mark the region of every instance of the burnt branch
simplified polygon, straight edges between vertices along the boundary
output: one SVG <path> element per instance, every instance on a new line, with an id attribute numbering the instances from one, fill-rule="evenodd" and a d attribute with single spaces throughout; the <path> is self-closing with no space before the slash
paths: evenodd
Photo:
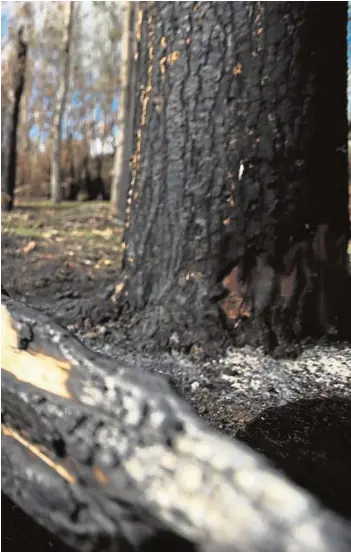
<path id="1" fill-rule="evenodd" d="M 351 530 L 335 515 L 323 509 L 315 499 L 273 470 L 265 459 L 238 442 L 230 440 L 209 428 L 173 390 L 166 380 L 139 367 L 108 358 L 90 350 L 45 314 L 2 295 L 2 490 L 26 512 L 77 549 L 82 551 L 109 550 L 147 550 L 151 543 L 173 544 L 172 550 L 184 550 L 185 543 L 192 550 L 281 551 L 298 550 L 321 552 L 350 550 Z"/>

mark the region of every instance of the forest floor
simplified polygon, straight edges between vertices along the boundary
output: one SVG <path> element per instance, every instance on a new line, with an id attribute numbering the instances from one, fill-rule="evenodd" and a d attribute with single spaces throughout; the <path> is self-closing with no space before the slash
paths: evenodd
<path id="1" fill-rule="evenodd" d="M 92 346 L 116 357 L 122 353 L 129 356 L 141 355 L 151 370 L 171 372 L 175 383 L 201 414 L 218 427 L 230 433 L 239 427 L 241 417 L 245 423 L 266 406 L 278 406 L 295 399 L 334 395 L 351 395 L 351 348 L 348 344 L 318 345 L 307 348 L 298 360 L 275 360 L 250 347 L 229 350 L 223 358 L 198 364 L 195 360 L 178 354 L 160 354 L 157 363 L 153 356 L 135 352 L 114 321 L 109 320 L 113 307 L 108 299 L 117 281 L 121 263 L 121 251 L 122 225 L 111 212 L 109 202 L 64 202 L 57 207 L 46 201 L 33 202 L 22 202 L 12 213 L 2 213 L 2 283 L 11 297 L 24 301 L 44 311 Z M 106 323 L 100 313 L 96 324 L 90 308 L 99 304 L 106 310 Z M 221 396 L 221 401 L 209 400 L 208 394 Z"/>
<path id="2" fill-rule="evenodd" d="M 257 441 L 257 428 L 253 428 L 256 438 L 244 435 L 244 439 L 279 463 L 279 456 L 291 456 L 307 457 L 306 446 L 320 449 L 320 458 L 329 458 L 327 450 L 331 442 L 329 430 L 337 437 L 337 446 L 333 440 L 334 451 L 333 462 L 327 467 L 329 482 L 332 473 L 344 482 L 342 465 L 351 465 L 351 345 L 343 343 L 318 343 L 305 348 L 301 356 L 295 360 L 276 360 L 251 347 L 229 350 L 219 359 L 201 362 L 177 353 L 154 356 L 135 351 L 119 330 L 117 323 L 108 319 L 113 307 L 109 301 L 109 295 L 116 284 L 120 267 L 122 226 L 111 213 L 109 204 L 103 202 L 63 203 L 57 208 L 45 201 L 20 204 L 13 212 L 2 214 L 2 284 L 12 297 L 26 302 L 44 311 L 76 334 L 87 345 L 117 359 L 125 358 L 152 371 L 169 376 L 181 394 L 208 423 L 231 436 L 250 427 L 250 422 L 267 420 L 268 426 L 258 432 L 263 437 Z M 89 307 L 100 303 L 102 309 L 106 308 L 106 322 L 102 320 L 100 311 L 98 325 Z M 292 477 L 296 466 L 295 461 L 293 467 L 283 466 Z M 289 415 L 278 418 L 289 404 Z M 349 489 L 345 496 L 351 495 L 351 481 L 349 477 Z M 273 408 L 265 415 L 260 414 L 268 408 Z M 287 442 L 293 449 L 286 451 Z M 337 489 L 337 482 L 330 485 Z M 301 442 L 305 448 L 301 453 Z M 310 465 L 304 469 L 311 471 Z M 326 480 L 325 474 L 319 478 Z"/>
<path id="3" fill-rule="evenodd" d="M 23 298 L 54 315 L 65 325 L 75 324 L 74 312 L 77 304 L 89 302 L 99 294 L 106 295 L 108 285 L 115 285 L 121 261 L 121 243 L 122 225 L 117 223 L 107 202 L 64 202 L 56 208 L 46 201 L 22 202 L 12 213 L 2 213 L 2 283 L 13 298 Z"/>

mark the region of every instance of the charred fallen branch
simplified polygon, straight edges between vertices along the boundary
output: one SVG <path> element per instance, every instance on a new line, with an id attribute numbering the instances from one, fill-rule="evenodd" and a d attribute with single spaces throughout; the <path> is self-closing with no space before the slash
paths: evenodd
<path id="1" fill-rule="evenodd" d="M 158 545 L 176 550 L 264 552 L 301 550 L 305 552 L 346 551 L 351 549 L 351 531 L 343 520 L 325 510 L 310 496 L 273 470 L 263 458 L 237 442 L 229 440 L 209 428 L 173 390 L 167 380 L 144 371 L 142 367 L 130 365 L 105 357 L 86 348 L 67 331 L 44 314 L 2 295 L 2 490 L 26 512 L 80 551 L 156 550 Z"/>

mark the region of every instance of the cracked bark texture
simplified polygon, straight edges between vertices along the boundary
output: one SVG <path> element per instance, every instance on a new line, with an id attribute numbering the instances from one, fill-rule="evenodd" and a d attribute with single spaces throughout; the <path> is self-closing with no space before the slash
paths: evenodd
<path id="1" fill-rule="evenodd" d="M 132 175 L 128 201 L 125 234 L 124 278 L 118 289 L 117 306 L 127 306 L 131 314 L 141 312 L 141 318 L 134 317 L 136 332 L 155 346 L 189 349 L 192 345 L 224 342 L 227 337 L 224 321 L 218 306 L 212 299 L 219 265 L 219 247 L 224 227 L 223 222 L 229 209 L 230 181 L 228 157 L 232 116 L 227 110 L 227 99 L 233 78 L 230 44 L 234 30 L 231 3 L 149 2 L 140 4 L 137 25 L 138 58 L 137 63 L 137 110 Z"/>
<path id="2" fill-rule="evenodd" d="M 250 324 L 239 324 L 238 339 L 254 339 L 271 351 L 289 352 L 291 344 L 305 335 L 318 335 L 333 331 L 346 338 L 350 330 L 344 306 L 346 294 L 350 297 L 350 281 L 347 271 L 347 244 L 349 236 L 347 169 L 346 67 L 346 3 L 317 5 L 309 2 L 150 2 L 139 5 L 137 36 L 138 43 L 136 121 L 131 183 L 129 192 L 124 241 L 124 276 L 116 288 L 115 299 L 118 307 L 131 319 L 132 333 L 155 347 L 179 347 L 188 350 L 193 344 L 227 343 L 227 325 L 218 306 L 223 278 L 235 267 L 238 288 L 250 314 Z"/>
<path id="3" fill-rule="evenodd" d="M 2 295 L 2 491 L 24 511 L 76 549 L 86 552 L 103 552 L 164 550 L 202 552 L 289 552 L 293 550 L 309 552 L 349 552 L 351 531 L 345 520 L 326 510 L 310 495 L 277 472 L 260 456 L 235 440 L 230 440 L 208 427 L 174 391 L 165 378 L 148 372 L 143 367 L 120 362 L 91 351 L 47 316 L 25 305 Z"/>
<path id="4" fill-rule="evenodd" d="M 347 106 L 346 94 L 347 62 L 346 55 L 347 3 L 333 4 L 327 2 L 323 6 L 309 2 L 240 3 L 236 5 L 235 54 L 236 79 L 231 94 L 235 118 L 234 147 L 231 152 L 232 171 L 235 179 L 233 199 L 234 207 L 224 248 L 224 271 L 237 265 L 238 276 L 258 339 L 269 350 L 288 352 L 292 342 L 304 336 L 317 336 L 331 332 L 350 339 L 349 303 L 351 299 L 347 257 L 349 232 L 347 157 Z"/>

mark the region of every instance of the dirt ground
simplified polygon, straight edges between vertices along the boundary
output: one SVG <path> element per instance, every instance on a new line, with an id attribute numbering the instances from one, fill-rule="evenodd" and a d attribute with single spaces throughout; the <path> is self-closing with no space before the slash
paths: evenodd
<path id="1" fill-rule="evenodd" d="M 74 330 L 82 326 L 86 329 L 91 326 L 89 322 L 89 310 L 82 307 L 93 302 L 103 301 L 110 287 L 117 281 L 117 276 L 121 261 L 121 243 L 122 225 L 112 216 L 109 203 L 105 202 L 65 202 L 55 208 L 48 202 L 21 203 L 12 213 L 2 213 L 2 284 L 12 297 L 25 300 L 52 315 L 60 322 Z M 76 316 L 80 306 L 86 315 Z"/>
<path id="2" fill-rule="evenodd" d="M 12 213 L 2 213 L 2 282 L 4 287 L 12 297 L 23 300 L 38 307 L 57 319 L 62 324 L 75 332 L 82 331 L 85 336 L 93 336 L 103 332 L 105 339 L 114 343 L 125 341 L 126 336 L 117 330 L 113 318 L 113 306 L 108 299 L 116 285 L 120 269 L 122 256 L 121 241 L 123 230 L 123 224 L 113 216 L 108 202 L 64 202 L 56 207 L 46 200 L 35 202 L 22 202 Z M 225 279 L 224 284 L 230 291 L 222 306 L 229 317 L 236 318 L 240 309 L 240 314 L 245 314 L 241 299 L 236 295 L 234 282 L 235 278 L 235 270 Z"/>
<path id="3" fill-rule="evenodd" d="M 2 213 L 2 284 L 12 297 L 25 301 L 52 316 L 60 323 L 78 335 L 86 344 L 116 358 L 127 355 L 131 361 L 137 359 L 152 370 L 171 376 L 185 398 L 193 404 L 198 413 L 220 429 L 232 434 L 242 422 L 248 421 L 266 406 L 277 406 L 294 399 L 309 398 L 314 390 L 318 395 L 319 383 L 309 374 L 291 368 L 289 363 L 277 362 L 258 351 L 248 349 L 231 351 L 223 358 L 205 363 L 198 363 L 180 355 L 159 354 L 157 358 L 136 352 L 113 319 L 113 306 L 108 298 L 117 281 L 121 263 L 122 253 L 121 249 L 122 225 L 111 212 L 109 202 L 64 202 L 56 207 L 47 201 L 20 203 L 13 213 Z M 339 345 L 336 349 L 326 347 L 321 354 L 318 348 L 307 351 L 308 360 L 319 364 L 331 356 L 333 360 L 344 350 L 351 369 L 351 357 L 348 346 Z M 335 369 L 333 374 L 324 374 L 328 390 L 332 389 L 338 374 Z M 341 377 L 340 381 L 346 385 L 351 379 Z M 278 376 L 281 386 L 274 383 Z M 291 367 L 299 366 L 300 360 Z M 341 361 L 341 372 L 344 365 Z"/>
<path id="4" fill-rule="evenodd" d="M 232 349 L 222 358 L 206 362 L 197 362 L 179 354 L 160 354 L 156 357 L 136 351 L 133 345 L 119 328 L 109 297 L 117 282 L 122 258 L 121 242 L 123 226 L 112 213 L 109 202 L 64 202 L 57 207 L 46 201 L 33 202 L 22 202 L 12 213 L 2 213 L 2 264 L 1 268 L 2 284 L 11 296 L 43 310 L 77 335 L 89 346 L 116 358 L 126 355 L 131 360 L 141 362 L 151 370 L 170 376 L 185 398 L 193 404 L 198 413 L 218 428 L 231 434 L 243 423 L 250 420 L 265 407 L 278 406 L 295 399 L 310 398 L 324 393 L 324 379 L 328 397 L 338 377 L 338 370 L 322 374 L 322 381 L 316 381 L 314 369 L 301 371 L 299 367 L 307 354 L 307 363 L 333 365 L 340 366 L 338 391 L 344 396 L 351 387 L 351 353 L 348 345 L 338 344 L 332 347 L 318 345 L 309 349 L 295 362 L 278 362 L 263 355 L 262 350 Z M 350 373 L 345 374 L 345 363 L 350 365 Z"/>

